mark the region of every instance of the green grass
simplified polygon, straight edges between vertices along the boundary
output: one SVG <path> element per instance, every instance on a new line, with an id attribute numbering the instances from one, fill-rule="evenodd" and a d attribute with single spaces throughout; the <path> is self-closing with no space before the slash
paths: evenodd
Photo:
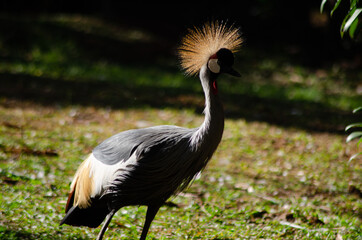
<path id="1" fill-rule="evenodd" d="M 99 142 L 112 135 L 123 130 L 163 124 L 172 124 L 196 128 L 202 121 L 203 95 L 197 79 L 184 77 L 177 67 L 176 57 L 169 56 L 159 44 L 167 41 L 145 30 L 116 25 L 96 18 L 74 15 L 42 16 L 38 17 L 20 16 L 16 18 L 2 15 L 0 19 L 0 77 L 2 84 L 0 93 L 0 239 L 94 239 L 100 229 L 79 228 L 59 225 L 59 221 L 63 217 L 70 181 L 80 163 Z M 219 83 L 227 118 L 222 142 L 207 168 L 188 190 L 169 200 L 173 203 L 162 207 L 151 227 L 148 239 L 337 239 L 359 239 L 362 233 L 361 228 L 361 159 L 348 163 L 349 157 L 357 151 L 355 144 L 346 144 L 342 130 L 348 123 L 356 122 L 351 112 L 362 100 L 356 91 L 362 71 L 345 69 L 337 65 L 318 70 L 289 60 L 287 56 L 259 52 L 246 46 L 238 56 L 236 68 L 244 75 L 239 79 L 222 76 Z M 128 207 L 120 210 L 113 219 L 106 234 L 107 239 L 137 239 L 142 228 L 146 207 Z"/>

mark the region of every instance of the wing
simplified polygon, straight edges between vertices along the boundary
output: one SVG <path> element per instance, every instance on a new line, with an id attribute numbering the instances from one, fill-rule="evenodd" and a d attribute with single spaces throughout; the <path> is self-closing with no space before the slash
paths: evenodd
<path id="1" fill-rule="evenodd" d="M 131 155 L 129 159 L 118 169 L 109 185 L 107 186 L 103 195 L 105 197 L 109 197 L 116 208 L 126 205 L 147 205 L 156 201 L 164 201 L 173 194 L 180 191 L 186 187 L 194 177 L 205 165 L 204 158 L 200 152 L 194 151 L 190 146 L 192 136 L 196 129 L 190 129 L 168 126 L 161 126 L 153 128 L 143 129 L 140 130 L 143 135 L 138 135 L 137 143 L 130 147 L 127 154 Z"/>
<path id="2" fill-rule="evenodd" d="M 131 188 L 135 191 L 141 182 L 136 180 L 137 184 L 124 180 L 131 176 L 138 179 L 143 177 L 150 178 L 150 174 L 156 176 L 165 171 L 168 167 L 165 161 L 169 157 L 175 152 L 183 153 L 187 148 L 189 139 L 193 131 L 189 129 L 172 126 L 159 126 L 155 127 L 135 130 L 131 130 L 119 133 L 109 138 L 96 147 L 86 160 L 81 164 L 76 173 L 73 180 L 66 208 L 66 213 L 74 206 L 83 209 L 91 207 L 96 199 L 102 196 L 108 187 L 115 182 L 119 183 L 124 188 Z M 175 151 L 178 145 L 183 145 L 183 151 Z M 176 160 L 180 157 L 173 156 Z M 144 187 L 148 188 L 146 183 Z"/>
<path id="3" fill-rule="evenodd" d="M 130 130 L 119 133 L 107 139 L 100 144 L 93 150 L 93 154 L 97 160 L 105 164 L 109 165 L 113 165 L 121 161 L 125 161 L 130 158 L 130 157 L 135 150 L 142 142 L 142 136 L 148 132 L 144 129 L 140 129 L 136 130 Z"/>
<path id="4" fill-rule="evenodd" d="M 107 139 L 100 144 L 93 150 L 93 154 L 96 159 L 101 162 L 108 165 L 113 165 L 122 161 L 127 161 L 132 155 L 138 147 L 142 145 L 144 149 L 148 149 L 170 139 L 175 135 L 186 134 L 191 130 L 175 126 L 170 126 L 166 125 L 164 126 L 160 126 L 141 129 L 137 129 L 125 131 L 117 134 Z"/>

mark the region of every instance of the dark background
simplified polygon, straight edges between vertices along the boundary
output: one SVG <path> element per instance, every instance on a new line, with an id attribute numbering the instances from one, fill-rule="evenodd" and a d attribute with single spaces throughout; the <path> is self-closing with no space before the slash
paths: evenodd
<path id="1" fill-rule="evenodd" d="M 173 42 L 177 42 L 180 37 L 187 27 L 194 25 L 198 25 L 206 20 L 215 19 L 226 19 L 230 22 L 234 22 L 241 27 L 247 46 L 260 48 L 265 51 L 279 51 L 292 55 L 294 60 L 299 60 L 311 67 L 319 67 L 341 58 L 360 59 L 361 45 L 358 41 L 351 41 L 347 35 L 343 40 L 338 33 L 342 21 L 348 10 L 348 1 L 343 1 L 331 19 L 328 14 L 334 1 L 327 2 L 324 14 L 319 14 L 320 0 L 299 1 L 265 0 L 231 1 L 195 1 L 191 3 L 183 2 L 163 3 L 131 1 L 116 1 L 112 0 L 98 1 L 93 0 L 75 1 L 53 1 L 49 0 L 37 1 L 15 0 L 2 0 L 0 6 L 0 12 L 13 15 L 20 14 L 34 14 L 77 13 L 97 16 L 113 22 L 143 28 L 163 36 Z"/>

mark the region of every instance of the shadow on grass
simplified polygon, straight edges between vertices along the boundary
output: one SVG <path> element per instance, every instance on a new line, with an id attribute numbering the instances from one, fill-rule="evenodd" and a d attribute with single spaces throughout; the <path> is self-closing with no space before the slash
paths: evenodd
<path id="1" fill-rule="evenodd" d="M 156 108 L 192 108 L 201 113 L 203 108 L 203 94 L 199 91 L 188 85 L 177 87 L 141 86 L 116 82 L 104 82 L 88 80 L 88 82 L 46 78 L 19 74 L 10 74 L 2 73 L 0 77 L 1 86 L 0 91 L 0 97 L 23 101 L 28 101 L 48 106 L 61 105 L 78 105 L 102 107 L 110 107 L 114 109 L 141 108 L 149 107 Z M 328 107 L 314 102 L 302 101 L 293 101 L 285 99 L 281 96 L 278 99 L 261 97 L 251 94 L 242 94 L 228 93 L 226 90 L 222 97 L 225 105 L 226 117 L 235 119 L 239 118 L 243 118 L 250 121 L 263 121 L 282 126 L 289 127 L 294 127 L 314 131 L 343 132 L 344 126 L 349 123 L 354 121 L 354 117 L 351 113 L 335 108 Z M 197 98 L 197 101 L 189 101 L 188 98 Z M 280 94 L 283 95 L 283 89 L 280 89 Z M 7 104 L 3 101 L 2 105 Z"/>
<path id="2" fill-rule="evenodd" d="M 0 239 L 7 240 L 20 240 L 18 239 L 25 240 L 29 240 L 48 239 L 57 240 L 70 239 L 74 239 L 85 240 L 89 238 L 83 238 L 82 236 L 78 235 L 72 236 L 72 238 L 67 238 L 63 235 L 60 233 L 56 234 L 52 234 L 48 232 L 38 233 L 37 233 L 30 231 L 18 230 L 8 229 L 1 227 L 0 230 Z"/>
<path id="3" fill-rule="evenodd" d="M 76 15 L 75 16 L 59 15 L 40 16 L 36 15 L 5 15 L 0 13 L 0 48 L 2 52 L 0 55 L 0 61 L 21 61 L 26 62 L 44 60 L 49 62 L 66 63 L 70 61 L 74 61 L 85 60 L 89 62 L 103 59 L 111 62 L 140 64 L 144 63 L 151 64 L 156 58 L 169 57 L 172 53 L 172 47 L 167 39 L 155 36 L 150 32 L 142 31 L 138 29 L 132 29 L 126 26 L 120 26 L 106 21 L 99 18 Z M 57 51 L 56 54 L 49 55 L 44 59 L 42 55 L 34 54 L 34 50 L 46 53 Z"/>
<path id="4" fill-rule="evenodd" d="M 103 107 L 111 107 L 115 109 L 140 108 L 148 107 L 159 108 L 194 108 L 201 113 L 203 108 L 203 95 L 200 88 L 196 88 L 189 82 L 183 82 L 176 87 L 171 87 L 172 77 L 161 84 L 139 84 L 143 78 L 162 78 L 163 73 L 174 75 L 177 69 L 169 60 L 174 48 L 164 36 L 160 37 L 151 32 L 113 24 L 98 18 L 75 15 L 36 16 L 26 15 L 22 16 L 0 15 L 0 60 L 3 64 L 0 68 L 0 97 L 7 99 L 24 100 L 45 105 L 81 105 Z M 349 112 L 334 107 L 311 101 L 301 100 L 291 100 L 286 97 L 287 88 L 279 88 L 274 86 L 272 97 L 261 97 L 256 93 L 248 90 L 254 86 L 250 83 L 245 83 L 240 91 L 231 91 L 227 89 L 222 89 L 227 118 L 243 118 L 250 121 L 264 121 L 282 126 L 299 128 L 314 131 L 343 132 L 344 126 L 354 121 L 354 116 Z M 134 69 L 126 76 L 119 78 L 130 66 Z M 143 66 L 153 70 L 154 76 L 150 76 Z M 77 76 L 81 76 L 86 80 L 76 81 Z M 39 75 L 60 77 L 35 77 Z M 108 64 L 102 69 L 102 61 Z M 120 64 L 125 66 L 124 70 L 119 68 Z M 230 82 L 226 87 L 234 88 Z M 93 77 L 98 73 L 102 77 Z M 136 81 L 131 81 L 135 78 L 140 78 Z M 6 105 L 6 100 L 1 103 Z M 253 59 L 250 55 L 248 60 Z M 42 71 L 41 75 L 36 73 Z"/>

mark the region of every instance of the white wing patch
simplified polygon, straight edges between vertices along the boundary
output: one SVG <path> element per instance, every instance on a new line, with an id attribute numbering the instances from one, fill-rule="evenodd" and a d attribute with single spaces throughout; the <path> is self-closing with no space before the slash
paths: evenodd
<path id="1" fill-rule="evenodd" d="M 125 172 L 133 170 L 131 166 L 137 164 L 137 158 L 135 152 L 129 159 L 125 161 L 121 161 L 113 165 L 107 165 L 96 159 L 96 158 L 92 153 L 88 158 L 90 162 L 90 168 L 89 177 L 93 179 L 93 186 L 92 190 L 91 197 L 101 196 L 105 190 L 105 188 L 111 184 L 117 176 L 118 181 L 120 176 L 118 171 L 121 170 Z"/>

